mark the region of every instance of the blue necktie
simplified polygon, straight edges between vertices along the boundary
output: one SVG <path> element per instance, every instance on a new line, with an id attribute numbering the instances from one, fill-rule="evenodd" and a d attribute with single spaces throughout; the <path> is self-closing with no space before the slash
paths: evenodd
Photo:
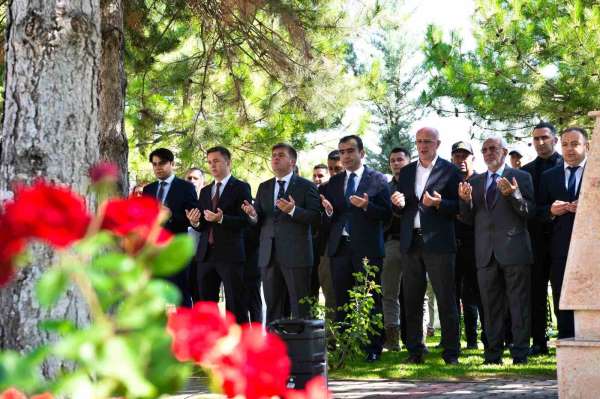
<path id="1" fill-rule="evenodd" d="M 356 175 L 353 171 L 349 176 L 346 188 L 344 195 L 346 202 L 350 207 L 351 205 L 349 199 L 349 197 L 355 194 L 356 189 L 355 184 L 355 179 Z M 346 212 L 346 221 L 344 227 L 347 233 L 351 234 L 350 212 Z"/>
<path id="2" fill-rule="evenodd" d="M 579 168 L 579 166 L 575 166 L 573 167 L 570 166 L 566 168 L 570 171 L 570 173 L 568 181 L 568 188 L 567 190 L 571 200 L 575 200 L 576 196 L 576 172 Z"/>
<path id="3" fill-rule="evenodd" d="M 279 184 L 279 189 L 277 194 L 276 201 L 280 199 L 284 198 L 285 190 L 285 180 L 277 180 L 278 186 Z M 279 208 L 274 204 L 275 211 L 279 211 Z"/>
<path id="4" fill-rule="evenodd" d="M 499 176 L 495 173 L 493 173 L 491 177 L 492 181 L 489 187 L 487 188 L 486 193 L 486 199 L 487 209 L 491 209 L 494 203 L 497 191 L 497 185 L 496 180 Z"/>

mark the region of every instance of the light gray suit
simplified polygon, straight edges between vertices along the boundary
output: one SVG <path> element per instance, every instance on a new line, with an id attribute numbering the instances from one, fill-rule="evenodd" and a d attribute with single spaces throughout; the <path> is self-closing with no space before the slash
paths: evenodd
<path id="1" fill-rule="evenodd" d="M 485 355 L 487 361 L 497 361 L 501 358 L 504 332 L 504 313 L 508 304 L 511 316 L 514 345 L 511 351 L 513 358 L 521 360 L 526 358 L 529 346 L 530 310 L 530 266 L 533 261 L 531 243 L 527 227 L 527 219 L 535 216 L 535 207 L 532 178 L 528 173 L 505 166 L 502 176 L 512 182 L 514 176 L 520 190 L 508 196 L 501 195 L 499 187 L 491 207 L 487 208 L 486 195 L 488 173 L 483 173 L 473 178 L 470 182 L 472 186 L 472 203 L 460 202 L 460 216 L 465 223 L 474 225 L 476 261 L 478 272 L 478 278 L 484 310 L 488 344 Z"/>

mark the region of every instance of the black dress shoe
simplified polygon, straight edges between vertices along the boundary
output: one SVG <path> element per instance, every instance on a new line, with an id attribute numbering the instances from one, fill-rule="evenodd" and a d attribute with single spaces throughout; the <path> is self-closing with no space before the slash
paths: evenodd
<path id="1" fill-rule="evenodd" d="M 503 364 L 502 359 L 485 359 L 483 363 L 483 365 L 501 365 Z"/>
<path id="2" fill-rule="evenodd" d="M 448 365 L 458 365 L 459 363 L 458 358 L 452 357 L 447 357 L 449 358 L 444 358 L 445 364 Z"/>
<path id="3" fill-rule="evenodd" d="M 368 353 L 365 359 L 365 360 L 367 363 L 371 363 L 375 362 L 379 360 L 381 355 L 376 353 Z"/>
<path id="4" fill-rule="evenodd" d="M 424 362 L 423 356 L 418 354 L 410 354 L 406 360 L 406 363 L 411 364 L 423 364 Z"/>
<path id="5" fill-rule="evenodd" d="M 513 360 L 513 365 L 524 365 L 528 363 L 527 358 L 525 357 L 514 357 Z"/>
<path id="6" fill-rule="evenodd" d="M 538 345 L 534 345 L 529 349 L 528 356 L 535 356 L 548 355 L 549 351 L 547 347 L 543 347 Z"/>

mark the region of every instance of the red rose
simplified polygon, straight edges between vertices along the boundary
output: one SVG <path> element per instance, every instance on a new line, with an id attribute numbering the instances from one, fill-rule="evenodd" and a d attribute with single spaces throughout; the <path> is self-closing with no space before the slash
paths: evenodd
<path id="1" fill-rule="evenodd" d="M 24 238 L 34 238 L 42 240 L 56 247 L 63 248 L 84 237 L 91 219 L 87 211 L 83 198 L 66 187 L 61 187 L 39 179 L 30 187 L 19 186 L 16 191 L 14 200 L 5 204 L 4 213 L 4 222 L 13 236 Z"/>
<path id="2" fill-rule="evenodd" d="M 174 312 L 169 315 L 167 327 L 173 338 L 172 346 L 172 350 L 176 358 L 180 361 L 193 361 L 200 363 L 210 360 L 213 356 L 217 342 L 228 335 L 231 327 L 235 325 L 235 319 L 228 311 L 223 318 L 216 302 L 197 302 L 192 309 L 180 307 Z"/>
<path id="3" fill-rule="evenodd" d="M 332 393 L 328 390 L 326 380 L 324 377 L 319 375 L 312 378 L 306 385 L 304 390 L 288 390 L 285 395 L 285 399 L 332 399 Z"/>
<path id="4" fill-rule="evenodd" d="M 8 283 L 15 273 L 14 258 L 24 250 L 26 243 L 25 239 L 19 238 L 9 237 L 9 233 L 4 230 L 0 230 L 0 287 Z M 0 217 L 0 225 L 3 225 L 2 217 Z"/>
<path id="5" fill-rule="evenodd" d="M 110 162 L 105 161 L 94 165 L 89 170 L 89 175 L 92 182 L 94 184 L 102 182 L 114 182 L 118 181 L 119 177 L 119 168 L 117 164 Z"/>
<path id="6" fill-rule="evenodd" d="M 238 346 L 229 354 L 222 357 L 215 368 L 215 372 L 221 377 L 223 391 L 229 398 L 241 395 L 248 399 L 261 399 L 284 394 L 291 367 L 285 343 L 277 336 L 271 333 L 265 333 L 260 324 L 247 324 L 242 327 L 242 334 Z"/>
<path id="7" fill-rule="evenodd" d="M 111 199 L 106 204 L 101 228 L 111 231 L 117 235 L 128 239 L 126 245 L 128 252 L 136 252 L 144 246 L 148 239 L 153 238 L 153 244 L 160 245 L 166 243 L 172 237 L 171 233 L 157 225 L 158 219 L 160 217 L 161 205 L 156 199 L 146 196 L 132 197 L 124 199 Z M 156 236 L 150 238 L 151 234 Z"/>
<path id="8" fill-rule="evenodd" d="M 0 399 L 27 399 L 27 397 L 22 393 L 14 388 L 9 388 L 0 394 Z M 42 393 L 44 394 L 36 395 L 32 396 L 31 399 L 53 399 L 52 395 L 48 393 Z"/>

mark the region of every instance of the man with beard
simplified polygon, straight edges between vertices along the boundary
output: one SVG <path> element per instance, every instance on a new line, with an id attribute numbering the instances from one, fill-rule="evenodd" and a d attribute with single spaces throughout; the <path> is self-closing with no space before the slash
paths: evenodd
<path id="1" fill-rule="evenodd" d="M 530 239 L 527 229 L 527 219 L 536 210 L 533 198 L 533 186 L 530 174 L 504 165 L 508 150 L 504 139 L 500 137 L 493 137 L 483 141 L 482 152 L 488 171 L 474 177 L 468 182 L 459 183 L 460 213 L 465 223 L 474 224 L 475 240 L 475 254 L 478 279 L 485 316 L 485 328 L 488 344 L 485 350 L 484 364 L 502 364 L 502 359 L 504 332 L 504 317 L 507 304 L 510 310 L 513 338 L 513 345 L 511 352 L 514 364 L 526 364 L 529 350 L 530 288 L 531 271 L 530 266 L 533 260 Z"/>

